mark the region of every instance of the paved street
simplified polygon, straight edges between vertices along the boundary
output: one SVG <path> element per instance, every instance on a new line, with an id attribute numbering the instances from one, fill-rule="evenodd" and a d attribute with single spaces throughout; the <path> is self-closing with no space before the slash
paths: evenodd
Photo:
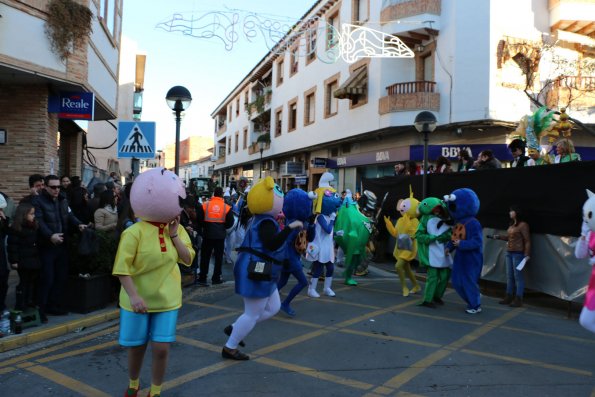
<path id="1" fill-rule="evenodd" d="M 595 337 L 579 326 L 576 318 L 567 319 L 565 311 L 527 305 L 519 310 L 497 305 L 497 298 L 484 296 L 483 313 L 474 316 L 466 314 L 462 302 L 453 290 L 448 290 L 443 308 L 433 309 L 417 306 L 419 295 L 405 298 L 400 295 L 396 275 L 374 267 L 356 288 L 335 282 L 336 298 L 310 299 L 303 294 L 295 301 L 296 317 L 292 319 L 282 313 L 259 325 L 247 339 L 244 351 L 252 357 L 247 363 L 221 359 L 221 348 L 226 339 L 222 330 L 240 314 L 243 301 L 233 293 L 233 284 L 206 288 L 185 288 L 185 303 L 178 322 L 178 341 L 173 344 L 163 396 L 191 396 L 206 395 L 229 396 L 482 396 L 595 396 Z M 0 354 L 0 382 L 3 396 L 121 396 L 126 386 L 126 351 L 117 345 L 117 319 L 99 326 L 91 327 L 79 333 Z M 147 388 L 150 382 L 149 361 L 147 355 L 141 378 L 142 387 Z"/>

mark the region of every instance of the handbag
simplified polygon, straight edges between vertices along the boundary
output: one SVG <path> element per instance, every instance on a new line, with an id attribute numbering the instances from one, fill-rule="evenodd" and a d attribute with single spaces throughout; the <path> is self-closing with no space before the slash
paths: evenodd
<path id="1" fill-rule="evenodd" d="M 271 262 L 259 260 L 259 261 L 254 260 L 249 262 L 247 270 L 249 279 L 255 281 L 272 281 L 272 264 Z"/>

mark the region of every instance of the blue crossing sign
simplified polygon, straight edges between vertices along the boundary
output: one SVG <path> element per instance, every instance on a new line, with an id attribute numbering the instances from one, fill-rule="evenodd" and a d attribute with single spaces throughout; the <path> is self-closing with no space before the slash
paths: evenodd
<path id="1" fill-rule="evenodd" d="M 118 149 L 117 158 L 128 158 L 151 159 L 155 157 L 156 127 L 156 122 L 150 122 L 120 121 L 118 124 L 118 134 L 117 147 Z"/>

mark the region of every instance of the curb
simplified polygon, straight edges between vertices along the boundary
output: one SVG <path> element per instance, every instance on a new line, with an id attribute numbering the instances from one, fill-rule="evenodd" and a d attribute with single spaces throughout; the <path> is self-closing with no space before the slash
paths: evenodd
<path id="1" fill-rule="evenodd" d="M 76 331 L 78 328 L 89 327 L 119 318 L 119 309 L 114 309 L 106 312 L 90 316 L 86 316 L 80 319 L 69 321 L 65 323 L 51 327 L 41 329 L 37 331 L 29 332 L 25 334 L 8 336 L 5 340 L 0 340 L 0 353 L 26 346 L 35 343 L 58 337 Z"/>

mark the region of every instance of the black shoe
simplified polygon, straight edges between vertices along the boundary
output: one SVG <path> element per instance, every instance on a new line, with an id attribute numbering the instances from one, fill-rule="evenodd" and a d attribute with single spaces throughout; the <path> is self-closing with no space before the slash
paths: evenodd
<path id="1" fill-rule="evenodd" d="M 435 297 L 433 300 L 434 303 L 440 305 L 444 305 L 444 301 L 440 298 Z"/>
<path id="2" fill-rule="evenodd" d="M 233 350 L 226 348 L 228 347 L 223 347 L 222 352 L 222 357 L 224 358 L 243 361 L 241 360 L 249 360 L 249 356 L 241 352 L 237 349 Z"/>
<path id="3" fill-rule="evenodd" d="M 209 285 L 206 280 L 197 280 L 199 279 L 195 280 L 194 284 L 199 286 L 202 287 L 209 287 Z"/>
<path id="4" fill-rule="evenodd" d="M 224 328 L 224 333 L 228 336 L 230 336 L 233 330 L 233 326 L 232 325 L 228 325 L 228 326 Z M 245 345 L 244 341 L 240 341 L 238 346 L 245 347 Z"/>
<path id="5" fill-rule="evenodd" d="M 435 303 L 431 302 L 428 302 L 424 301 L 420 303 L 419 306 L 422 306 L 430 308 L 435 308 L 437 307 Z"/>
<path id="6" fill-rule="evenodd" d="M 68 311 L 60 309 L 49 309 L 45 311 L 47 314 L 55 316 L 63 316 L 68 314 Z"/>
<path id="7" fill-rule="evenodd" d="M 212 285 L 215 285 L 222 284 L 226 281 L 222 279 L 217 279 L 219 280 L 213 280 L 211 281 Z"/>

